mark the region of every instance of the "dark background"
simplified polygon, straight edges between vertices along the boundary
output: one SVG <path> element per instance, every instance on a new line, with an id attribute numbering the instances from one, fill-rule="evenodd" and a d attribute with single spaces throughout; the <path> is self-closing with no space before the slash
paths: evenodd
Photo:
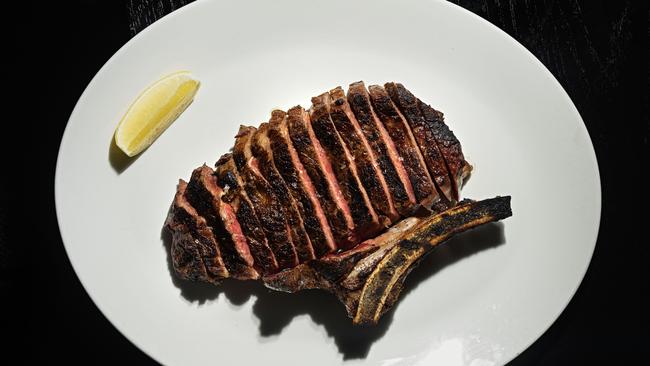
<path id="1" fill-rule="evenodd" d="M 151 364 L 155 363 L 125 339 L 100 313 L 82 288 L 69 263 L 59 236 L 54 207 L 53 180 L 59 143 L 68 118 L 80 94 L 105 61 L 134 35 L 163 15 L 190 1 L 165 0 L 93 1 L 32 2 L 4 14 L 11 21 L 3 23 L 5 83 L 9 97 L 3 97 L 3 177 L 0 182 L 0 300 L 3 332 L 12 336 L 0 344 L 0 359 L 16 354 L 15 364 L 30 364 L 37 361 L 102 364 Z M 600 364 L 646 363 L 650 360 L 648 322 L 649 241 L 642 233 L 648 216 L 645 174 L 650 130 L 650 6 L 648 1 L 540 0 L 452 1 L 489 20 L 519 41 L 540 59 L 566 89 L 585 121 L 598 157 L 603 193 L 603 213 L 596 251 L 582 285 L 562 315 L 539 340 L 510 364 L 515 365 Z M 20 112 L 11 118 L 10 110 Z"/>

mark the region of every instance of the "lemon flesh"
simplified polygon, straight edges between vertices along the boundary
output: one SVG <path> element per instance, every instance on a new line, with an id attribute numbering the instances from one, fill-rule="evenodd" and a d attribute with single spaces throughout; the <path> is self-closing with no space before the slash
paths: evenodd
<path id="1" fill-rule="evenodd" d="M 166 76 L 149 87 L 139 95 L 129 108 L 119 123 L 115 132 L 115 143 L 127 156 L 132 157 L 138 154 L 148 147 L 170 126 L 192 101 L 200 85 L 200 81 L 194 80 L 188 71 L 183 71 Z"/>

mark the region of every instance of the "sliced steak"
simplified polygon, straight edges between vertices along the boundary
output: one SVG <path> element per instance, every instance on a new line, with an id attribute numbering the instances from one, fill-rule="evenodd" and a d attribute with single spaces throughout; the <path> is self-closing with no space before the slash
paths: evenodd
<path id="1" fill-rule="evenodd" d="M 344 248 L 357 243 L 353 241 L 352 229 L 354 226 L 348 204 L 343 198 L 338 183 L 323 149 L 314 135 L 308 113 L 302 107 L 298 106 L 288 110 L 287 127 L 291 141 L 298 155 L 299 159 L 311 181 L 328 222 L 337 247 Z"/>
<path id="2" fill-rule="evenodd" d="M 216 171 L 217 183 L 223 190 L 222 200 L 230 205 L 235 213 L 243 232 L 247 239 L 248 245 L 254 260 L 255 267 L 265 274 L 274 273 L 278 271 L 279 267 L 274 255 L 268 244 L 265 234 L 257 217 L 257 214 L 244 189 L 231 154 L 226 154 L 216 163 Z"/>
<path id="3" fill-rule="evenodd" d="M 342 141 L 329 115 L 329 108 L 331 100 L 329 93 L 325 93 L 312 99 L 312 107 L 310 111 L 311 126 L 315 135 L 332 167 L 333 174 L 336 178 L 344 200 L 348 203 L 354 224 L 355 244 L 376 234 L 382 227 L 369 199 L 368 195 L 361 183 L 354 159 L 349 152 Z"/>
<path id="4" fill-rule="evenodd" d="M 371 105 L 369 96 L 364 84 L 360 81 L 350 85 L 347 98 L 351 108 L 370 148 L 376 159 L 376 163 L 385 180 L 393 204 L 399 215 L 405 216 L 410 215 L 416 203 L 416 200 L 412 185 L 392 139 L 375 113 Z"/>
<path id="5" fill-rule="evenodd" d="M 219 243 L 223 260 L 231 276 L 240 279 L 254 279 L 260 276 L 252 266 L 254 262 L 245 237 L 230 205 L 222 202 L 221 198 L 223 191 L 217 184 L 211 168 L 205 165 L 194 170 L 185 192 L 186 199 L 206 221 L 213 231 L 215 239 Z"/>
<path id="6" fill-rule="evenodd" d="M 393 204 L 386 181 L 378 165 L 376 156 L 366 140 L 359 124 L 348 103 L 345 93 L 340 86 L 329 91 L 330 97 L 330 117 L 344 145 L 350 154 L 356 166 L 360 182 L 367 193 L 370 202 L 375 211 L 379 216 L 380 222 L 386 227 L 397 220 L 399 216 Z"/>
<path id="7" fill-rule="evenodd" d="M 369 92 L 374 110 L 394 143 L 397 151 L 410 180 L 417 203 L 428 207 L 440 199 L 418 146 L 407 121 L 392 101 L 384 88 L 377 85 L 370 85 Z"/>
<path id="8" fill-rule="evenodd" d="M 289 136 L 287 125 L 287 114 L 281 119 L 271 119 L 268 136 L 275 166 L 285 183 L 287 188 L 294 199 L 305 228 L 309 236 L 315 255 L 320 257 L 337 249 L 327 218 L 319 201 L 318 194 L 297 153 Z"/>
<path id="9" fill-rule="evenodd" d="M 203 217 L 201 217 L 185 198 L 185 193 L 187 186 L 186 181 L 180 180 L 175 197 L 166 220 L 165 225 L 172 233 L 171 255 L 174 268 L 184 279 L 195 281 L 200 280 L 217 283 L 222 279 L 230 276 L 222 259 L 219 247 L 210 228 Z"/>
<path id="10" fill-rule="evenodd" d="M 254 127 L 246 127 L 242 126 L 237 136 L 233 152 L 233 158 L 247 194 L 256 212 L 259 221 L 277 261 L 280 269 L 291 268 L 299 263 L 297 253 L 292 241 L 289 227 L 281 201 L 274 195 L 272 187 L 259 170 L 257 159 L 251 155 L 251 138 L 256 130 Z"/>
<path id="11" fill-rule="evenodd" d="M 269 123 L 262 123 L 252 137 L 251 150 L 258 163 L 259 170 L 270 185 L 274 194 L 280 201 L 290 228 L 291 237 L 300 261 L 303 262 L 315 258 L 311 242 L 305 230 L 302 218 L 299 214 L 296 203 L 291 195 L 287 186 L 284 180 L 276 168 L 274 162 L 268 134 L 270 127 Z M 277 110 L 272 113 L 271 121 L 277 123 L 278 118 L 281 121 L 287 113 Z"/>
<path id="12" fill-rule="evenodd" d="M 460 143 L 454 134 L 444 122 L 444 116 L 442 112 L 436 110 L 418 99 L 417 102 L 419 108 L 423 115 L 425 121 L 431 130 L 445 161 L 450 177 L 452 188 L 453 200 L 459 201 L 459 192 L 463 185 L 465 180 L 469 177 L 472 169 L 471 165 L 465 160 Z"/>
<path id="13" fill-rule="evenodd" d="M 452 186 L 446 166 L 442 155 L 438 147 L 432 131 L 429 126 L 425 121 L 423 116 L 417 105 L 417 98 L 400 83 L 394 83 L 390 82 L 385 84 L 385 88 L 393 101 L 398 107 L 408 122 L 419 147 L 431 176 L 436 184 L 436 186 L 441 194 L 441 198 L 444 198 L 449 201 L 453 201 Z"/>

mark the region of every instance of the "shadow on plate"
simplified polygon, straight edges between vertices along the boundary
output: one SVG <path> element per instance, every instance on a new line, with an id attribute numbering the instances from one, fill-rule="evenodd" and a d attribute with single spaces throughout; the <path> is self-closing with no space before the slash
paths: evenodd
<path id="1" fill-rule="evenodd" d="M 142 154 L 141 153 L 133 157 L 130 157 L 123 152 L 116 144 L 113 136 L 111 136 L 111 141 L 110 143 L 108 156 L 110 164 L 114 171 L 119 175 L 138 159 Z"/>
<path id="2" fill-rule="evenodd" d="M 366 357 L 373 343 L 384 335 L 392 322 L 394 310 L 399 306 L 399 300 L 394 308 L 385 314 L 376 326 L 353 326 L 344 309 L 343 305 L 332 295 L 323 291 L 311 290 L 290 294 L 269 290 L 258 281 L 248 281 L 226 280 L 219 287 L 208 284 L 191 282 L 179 279 L 175 276 L 170 254 L 171 236 L 163 229 L 162 237 L 167 253 L 169 271 L 174 285 L 181 290 L 181 294 L 186 300 L 202 304 L 209 300 L 215 300 L 221 293 L 234 305 L 242 305 L 254 297 L 253 313 L 260 319 L 259 331 L 262 338 L 277 335 L 296 317 L 302 315 L 309 315 L 313 322 L 324 327 L 329 336 L 333 338 L 344 359 L 361 359 Z M 403 299 L 424 281 L 442 269 L 456 262 L 479 252 L 502 245 L 505 241 L 502 223 L 491 223 L 456 236 L 426 256 L 407 278 L 401 295 Z"/>

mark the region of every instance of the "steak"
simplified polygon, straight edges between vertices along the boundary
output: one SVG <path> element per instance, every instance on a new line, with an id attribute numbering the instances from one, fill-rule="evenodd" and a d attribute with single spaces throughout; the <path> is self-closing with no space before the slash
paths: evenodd
<path id="1" fill-rule="evenodd" d="M 278 268 L 278 264 L 274 254 L 269 245 L 254 208 L 243 187 L 243 183 L 239 176 L 233 159 L 231 154 L 225 154 L 219 160 L 216 165 L 216 171 L 217 183 L 223 190 L 222 200 L 230 205 L 235 213 L 243 232 L 254 260 L 255 267 L 265 274 L 277 272 Z"/>
<path id="2" fill-rule="evenodd" d="M 429 207 L 434 203 L 440 200 L 432 180 L 421 152 L 410 128 L 406 120 L 395 104 L 392 101 L 384 88 L 376 85 L 371 85 L 369 88 L 369 93 L 371 97 L 372 105 L 378 117 L 384 126 L 388 134 L 393 141 L 400 158 L 411 183 L 417 203 Z"/>
<path id="3" fill-rule="evenodd" d="M 417 98 L 399 83 L 386 83 L 385 87 L 393 102 L 399 107 L 409 124 L 434 182 L 442 197 L 448 201 L 453 199 L 452 189 L 448 171 L 429 124 L 427 124 L 417 104 Z"/>
<path id="4" fill-rule="evenodd" d="M 245 190 L 255 209 L 262 228 L 278 263 L 280 269 L 292 267 L 300 263 L 291 237 L 289 224 L 286 219 L 283 204 L 275 195 L 272 187 L 259 170 L 257 160 L 252 156 L 251 147 L 251 138 L 256 129 L 252 127 L 242 127 L 236 137 L 235 145 L 233 151 L 233 158 L 242 179 Z"/>
<path id="5" fill-rule="evenodd" d="M 290 139 L 287 126 L 287 116 L 285 113 L 282 120 L 271 120 L 268 136 L 275 166 L 282 178 L 296 203 L 299 213 L 309 237 L 315 254 L 319 257 L 336 249 L 335 241 L 326 216 L 320 203 L 317 192 Z"/>
<path id="6" fill-rule="evenodd" d="M 415 197 L 411 183 L 393 141 L 374 111 L 371 105 L 369 95 L 363 82 L 357 82 L 350 85 L 347 98 L 350 106 L 368 144 L 368 148 L 375 157 L 375 163 L 384 179 L 385 186 L 387 187 L 392 205 L 400 216 L 408 216 L 416 203 Z M 373 200 L 378 199 L 373 196 Z"/>
<path id="7" fill-rule="evenodd" d="M 454 134 L 444 122 L 444 117 L 442 112 L 436 110 L 418 99 L 417 103 L 425 122 L 429 127 L 436 141 L 436 143 L 444 159 L 449 175 L 452 187 L 452 193 L 454 200 L 459 201 L 459 192 L 464 182 L 471 173 L 472 167 L 467 162 L 464 157 L 460 143 Z"/>
<path id="8" fill-rule="evenodd" d="M 181 278 L 197 281 L 218 282 L 223 278 L 229 277 L 229 273 L 223 261 L 219 247 L 211 230 L 207 225 L 206 221 L 185 199 L 187 184 L 184 180 L 179 180 L 175 197 L 168 217 L 165 224 L 173 232 L 171 251 L 173 264 Z"/>
<path id="9" fill-rule="evenodd" d="M 367 91 L 363 82 L 350 84 L 347 95 L 340 86 L 313 98 L 309 111 L 297 106 L 286 112 L 274 110 L 269 121 L 255 127 L 241 126 L 231 153 L 223 154 L 213 169 L 205 165 L 194 170 L 188 183 L 180 179 L 165 225 L 171 234 L 170 258 L 177 274 L 182 279 L 218 284 L 224 279 L 260 279 L 270 289 L 293 292 L 305 289 L 320 289 L 331 292 L 343 303 L 354 324 L 374 324 L 397 301 L 405 278 L 426 254 L 453 235 L 483 224 L 511 216 L 509 196 L 476 201 L 461 200 L 460 193 L 473 168 L 466 160 L 459 141 L 446 124 L 442 113 L 420 100 L 399 83 L 387 83 L 384 87 L 373 85 Z"/>
<path id="10" fill-rule="evenodd" d="M 379 219 L 370 202 L 368 195 L 361 183 L 354 158 L 345 146 L 334 125 L 329 114 L 331 98 L 329 93 L 324 93 L 312 99 L 312 108 L 310 112 L 311 123 L 315 136 L 325 152 L 325 156 L 329 160 L 343 199 L 348 203 L 353 222 L 353 242 L 358 242 L 371 236 L 381 230 Z"/>
<path id="11" fill-rule="evenodd" d="M 301 106 L 292 108 L 288 112 L 287 125 L 289 134 L 295 150 L 313 185 L 320 203 L 328 220 L 336 245 L 343 248 L 351 246 L 355 243 L 351 232 L 353 225 L 351 214 L 347 203 L 343 198 L 336 178 L 333 173 L 331 165 L 325 154 L 322 147 L 316 138 L 312 129 L 309 115 Z"/>
<path id="12" fill-rule="evenodd" d="M 399 218 L 398 214 L 390 197 L 390 193 L 384 176 L 378 166 L 377 159 L 374 152 L 369 145 L 358 122 L 349 105 L 345 93 L 341 87 L 337 87 L 329 92 L 331 98 L 330 103 L 330 117 L 337 131 L 339 136 L 346 136 L 342 140 L 350 153 L 358 172 L 359 180 L 367 193 L 373 208 L 381 217 L 382 225 L 388 226 Z"/>
<path id="13" fill-rule="evenodd" d="M 270 185 L 273 193 L 280 202 L 290 229 L 291 239 L 295 247 L 300 263 L 315 258 L 311 242 L 305 230 L 302 218 L 299 214 L 296 203 L 290 193 L 284 180 L 276 169 L 268 135 L 268 131 L 270 128 L 270 123 L 262 123 L 256 132 L 252 136 L 251 150 L 253 155 L 256 159 L 259 170 L 262 175 Z M 278 110 L 272 113 L 271 123 L 277 123 L 283 119 L 286 113 Z"/>
<path id="14" fill-rule="evenodd" d="M 185 197 L 188 203 L 194 207 L 199 215 L 205 218 L 206 222 L 212 229 L 215 239 L 219 243 L 224 262 L 232 277 L 244 279 L 258 278 L 257 272 L 252 268 L 253 260 L 245 237 L 241 231 L 241 227 L 236 219 L 231 207 L 226 203 L 221 201 L 222 190 L 217 185 L 210 167 L 204 165 L 194 170 L 185 190 Z"/>

